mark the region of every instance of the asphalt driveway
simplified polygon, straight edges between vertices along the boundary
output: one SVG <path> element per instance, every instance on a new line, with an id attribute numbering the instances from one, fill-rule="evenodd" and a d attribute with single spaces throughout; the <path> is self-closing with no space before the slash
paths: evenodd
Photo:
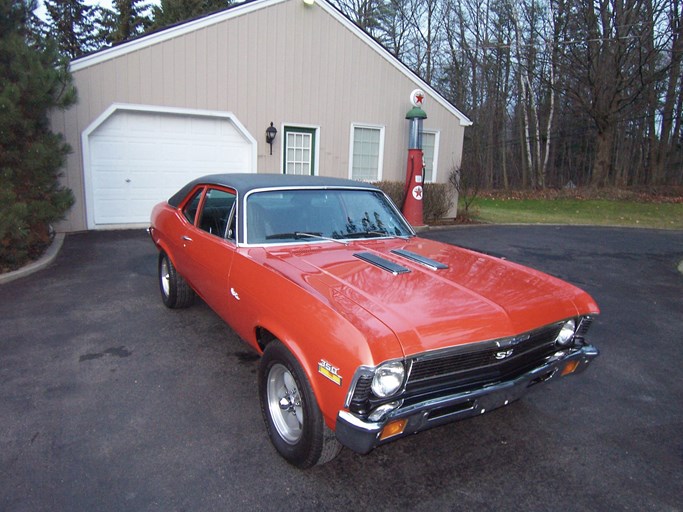
<path id="1" fill-rule="evenodd" d="M 143 231 L 89 233 L 68 236 L 55 264 L 37 274 L 0 286 L 0 511 L 188 510 L 531 510 L 683 510 L 683 276 L 675 269 L 683 257 L 683 232 L 576 227 L 512 227 L 488 226 L 431 231 L 426 236 L 500 255 L 557 275 L 588 290 L 603 309 L 590 337 L 602 354 L 585 374 L 546 386 L 511 406 L 474 419 L 452 424 L 385 446 L 364 457 L 345 451 L 332 463 L 303 472 L 288 466 L 270 446 L 258 406 L 255 355 L 201 301 L 188 310 L 170 311 L 163 306 L 157 289 L 155 248 Z"/>

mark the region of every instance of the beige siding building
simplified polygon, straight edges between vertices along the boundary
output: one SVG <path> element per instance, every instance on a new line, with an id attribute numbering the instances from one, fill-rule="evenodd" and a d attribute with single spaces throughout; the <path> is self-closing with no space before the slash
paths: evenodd
<path id="1" fill-rule="evenodd" d="M 460 164 L 464 131 L 471 121 L 324 0 L 307 5 L 301 0 L 255 0 L 74 61 L 71 68 L 80 99 L 75 107 L 53 115 L 53 128 L 64 134 L 73 151 L 68 160 L 64 181 L 74 192 L 77 202 L 58 229 L 65 231 L 143 226 L 147 224 L 152 206 L 195 177 L 216 172 L 305 173 L 373 181 L 405 179 L 408 142 L 408 122 L 405 118 L 412 91 L 418 88 L 426 93 L 424 135 L 427 180 L 446 182 L 450 169 Z M 266 143 L 266 129 L 272 124 L 278 130 L 272 145 Z"/>

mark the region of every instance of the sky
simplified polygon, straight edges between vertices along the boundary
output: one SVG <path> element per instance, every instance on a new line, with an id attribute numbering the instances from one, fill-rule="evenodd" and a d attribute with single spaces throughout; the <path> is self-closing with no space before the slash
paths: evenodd
<path id="1" fill-rule="evenodd" d="M 98 5 L 110 9 L 112 8 L 112 0 L 85 0 L 85 3 L 89 5 Z M 46 16 L 46 11 L 42 0 L 39 3 L 39 8 L 35 12 L 37 16 L 44 20 Z M 148 4 L 159 4 L 161 0 L 148 0 Z"/>

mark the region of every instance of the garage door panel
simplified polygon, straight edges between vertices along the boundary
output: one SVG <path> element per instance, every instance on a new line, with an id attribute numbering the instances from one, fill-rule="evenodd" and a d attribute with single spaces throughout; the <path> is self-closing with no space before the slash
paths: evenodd
<path id="1" fill-rule="evenodd" d="M 130 203 L 131 213 L 135 215 L 142 216 L 147 215 L 148 217 L 151 210 L 151 208 L 157 203 L 151 202 L 147 199 L 142 200 L 132 200 Z"/>
<path id="2" fill-rule="evenodd" d="M 122 212 L 119 206 L 120 202 L 120 198 L 106 198 L 100 197 L 98 200 L 98 209 L 96 213 L 96 222 L 100 219 L 105 219 L 113 223 L 124 223 L 128 212 Z"/>
<path id="3" fill-rule="evenodd" d="M 95 196 L 100 197 L 109 191 L 116 190 L 121 190 L 125 189 L 126 181 L 126 173 L 123 172 L 117 173 L 109 171 L 98 178 L 95 182 Z M 125 195 L 125 192 L 121 192 Z"/>
<path id="4" fill-rule="evenodd" d="M 192 134 L 200 135 L 215 136 L 220 134 L 220 130 L 219 121 L 215 120 L 211 121 L 202 122 L 194 118 L 189 125 Z"/>
<path id="5" fill-rule="evenodd" d="M 95 228 L 113 224 L 147 224 L 152 209 L 155 204 L 169 197 L 189 181 L 205 174 L 223 172 L 251 172 L 254 166 L 252 143 L 228 117 L 222 117 L 128 111 L 120 110 L 113 113 L 88 136 L 90 185 L 89 216 Z"/>
<path id="6" fill-rule="evenodd" d="M 163 153 L 158 146 L 159 145 L 153 143 L 154 141 L 149 141 L 139 140 L 141 141 L 129 142 L 122 146 L 125 148 L 125 154 L 121 156 L 128 162 L 134 165 L 138 163 L 157 162 L 163 155 Z"/>
<path id="7" fill-rule="evenodd" d="M 113 138 L 103 138 L 101 139 L 94 139 L 90 146 L 91 152 L 98 155 L 98 163 L 110 160 L 118 160 L 120 157 L 120 147 L 122 143 L 121 139 Z"/>
<path id="8" fill-rule="evenodd" d="M 160 122 L 160 118 L 158 115 L 152 116 L 142 113 L 129 113 L 125 115 L 126 119 L 126 129 L 130 132 L 142 134 L 146 134 L 152 132 L 158 132 Z"/>
<path id="9" fill-rule="evenodd" d="M 160 186 L 158 175 L 156 172 L 136 172 L 131 178 L 129 195 L 132 199 L 149 198 Z M 180 176 L 176 176 L 176 179 L 180 179 Z"/>

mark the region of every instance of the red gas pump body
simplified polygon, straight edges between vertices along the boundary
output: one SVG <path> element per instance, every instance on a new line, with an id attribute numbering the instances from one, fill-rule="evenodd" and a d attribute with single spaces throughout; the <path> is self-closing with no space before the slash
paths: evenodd
<path id="1" fill-rule="evenodd" d="M 405 198 L 402 210 L 403 214 L 412 226 L 424 226 L 423 213 L 423 157 L 423 153 L 422 149 L 413 148 L 408 151 L 406 182 L 404 197 Z"/>

